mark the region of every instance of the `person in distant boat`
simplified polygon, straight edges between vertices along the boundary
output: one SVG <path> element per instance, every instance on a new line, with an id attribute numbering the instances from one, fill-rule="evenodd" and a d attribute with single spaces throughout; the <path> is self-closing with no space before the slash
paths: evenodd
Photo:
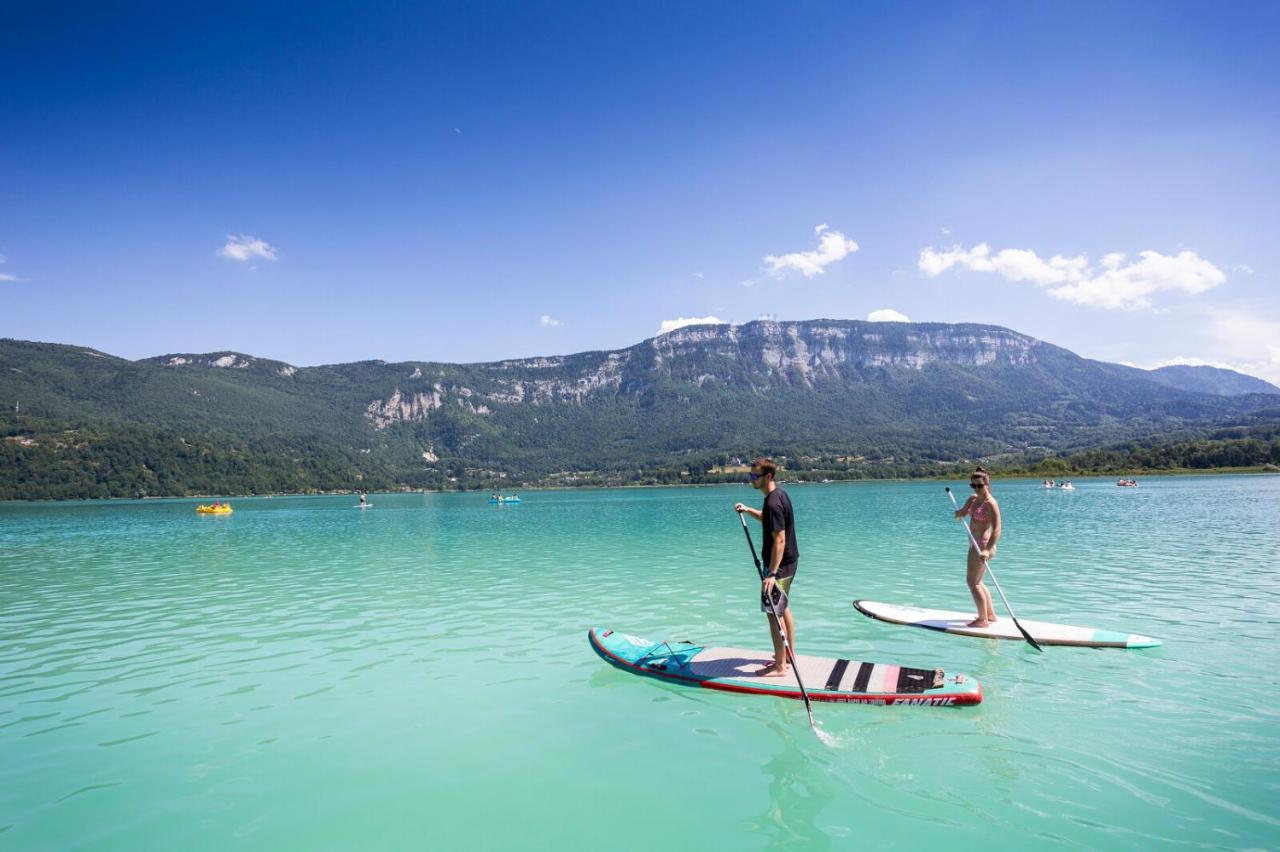
<path id="1" fill-rule="evenodd" d="M 958 520 L 968 516 L 971 520 L 970 529 L 979 549 L 970 544 L 967 560 L 967 583 L 977 609 L 977 617 L 966 626 L 984 628 L 997 620 L 989 591 L 983 583 L 987 562 L 996 555 L 996 544 L 1001 534 L 1001 519 L 999 507 L 990 491 L 990 477 L 985 468 L 978 466 L 970 477 L 970 486 L 974 493 L 954 515 Z"/>
<path id="2" fill-rule="evenodd" d="M 367 501 L 366 493 L 359 493 L 359 502 L 361 506 L 366 505 Z"/>
<path id="3" fill-rule="evenodd" d="M 789 591 L 798 567 L 798 546 L 795 533 L 793 509 L 788 494 L 775 483 L 777 465 L 770 459 L 761 457 L 753 462 L 749 475 L 752 487 L 764 494 L 764 504 L 759 510 L 737 503 L 734 508 L 740 514 L 747 514 L 761 522 L 763 528 L 762 555 L 765 574 L 761 589 L 761 610 L 768 615 L 774 654 L 774 662 L 757 673 L 760 677 L 782 677 L 788 674 L 786 651 L 778 622 L 772 615 L 776 610 L 794 654 L 795 650 L 794 620 L 789 605 Z"/>

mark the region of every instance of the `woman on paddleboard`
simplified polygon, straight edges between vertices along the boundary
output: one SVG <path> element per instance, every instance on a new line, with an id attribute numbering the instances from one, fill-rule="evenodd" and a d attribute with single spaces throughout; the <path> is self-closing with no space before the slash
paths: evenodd
<path id="1" fill-rule="evenodd" d="M 999 507 L 990 491 L 990 478 L 985 468 L 978 466 L 970 477 L 970 486 L 974 493 L 954 515 L 958 520 L 968 516 L 971 520 L 970 528 L 974 539 L 980 547 L 976 550 L 970 543 L 967 561 L 967 583 L 977 608 L 977 618 L 967 625 L 973 627 L 985 627 L 997 620 L 990 594 L 983 581 L 987 561 L 995 556 L 996 544 L 1001 534 L 1001 519 Z"/>

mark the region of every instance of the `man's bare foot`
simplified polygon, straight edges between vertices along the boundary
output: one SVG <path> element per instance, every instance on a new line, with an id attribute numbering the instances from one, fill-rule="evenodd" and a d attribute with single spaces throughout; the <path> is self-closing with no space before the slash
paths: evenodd
<path id="1" fill-rule="evenodd" d="M 787 665 L 781 665 L 773 663 L 755 673 L 761 677 L 784 677 L 788 674 Z"/>
<path id="2" fill-rule="evenodd" d="M 990 620 L 980 618 L 969 622 L 965 626 L 977 628 L 984 628 L 989 626 Z"/>

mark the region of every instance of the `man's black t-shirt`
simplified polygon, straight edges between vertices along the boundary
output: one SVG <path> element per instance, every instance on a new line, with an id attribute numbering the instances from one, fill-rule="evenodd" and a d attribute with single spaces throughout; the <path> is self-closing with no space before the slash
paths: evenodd
<path id="1" fill-rule="evenodd" d="M 784 549 L 778 573 L 780 578 L 790 577 L 795 573 L 798 559 L 798 547 L 795 534 L 792 504 L 786 492 L 780 488 L 776 488 L 766 496 L 762 511 L 763 537 L 763 565 L 767 573 L 772 564 L 773 534 L 775 530 L 785 531 Z"/>

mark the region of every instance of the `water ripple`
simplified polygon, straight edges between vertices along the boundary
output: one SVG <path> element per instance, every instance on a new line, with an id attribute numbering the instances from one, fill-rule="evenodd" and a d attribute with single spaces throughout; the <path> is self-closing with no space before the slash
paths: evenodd
<path id="1" fill-rule="evenodd" d="M 531 844 L 530 824 L 546 848 L 575 848 L 614 836 L 648 849 L 678 837 L 695 847 L 845 848 L 851 843 L 933 847 L 944 830 L 951 848 L 1280 847 L 1280 744 L 1273 649 L 1280 636 L 1280 478 L 1145 479 L 1139 490 L 1084 480 L 1073 495 L 1045 491 L 1032 483 L 996 483 L 1007 526 L 995 570 L 1021 616 L 1151 633 L 1167 644 L 1147 653 L 1054 648 L 1040 655 L 1020 643 L 967 640 L 871 622 L 852 610 L 853 597 L 967 608 L 963 538 L 936 483 L 793 487 L 803 559 L 794 595 L 800 650 L 964 671 L 983 681 L 987 700 L 975 710 L 817 706 L 832 748 L 811 735 L 799 703 L 725 695 L 636 678 L 606 666 L 586 648 L 585 629 L 600 624 L 650 636 L 765 647 L 765 622 L 754 602 L 758 581 L 731 507 L 746 488 L 531 493 L 522 507 L 488 507 L 483 495 L 379 495 L 374 509 L 352 513 L 349 497 L 241 501 L 230 518 L 196 519 L 190 501 L 0 506 L 0 754 L 0 834 L 19 847 L 347 848 L 376 845 L 506 848 Z M 508 810 L 501 821 L 473 818 L 495 800 Z M 601 795 L 616 782 L 627 795 Z"/>

